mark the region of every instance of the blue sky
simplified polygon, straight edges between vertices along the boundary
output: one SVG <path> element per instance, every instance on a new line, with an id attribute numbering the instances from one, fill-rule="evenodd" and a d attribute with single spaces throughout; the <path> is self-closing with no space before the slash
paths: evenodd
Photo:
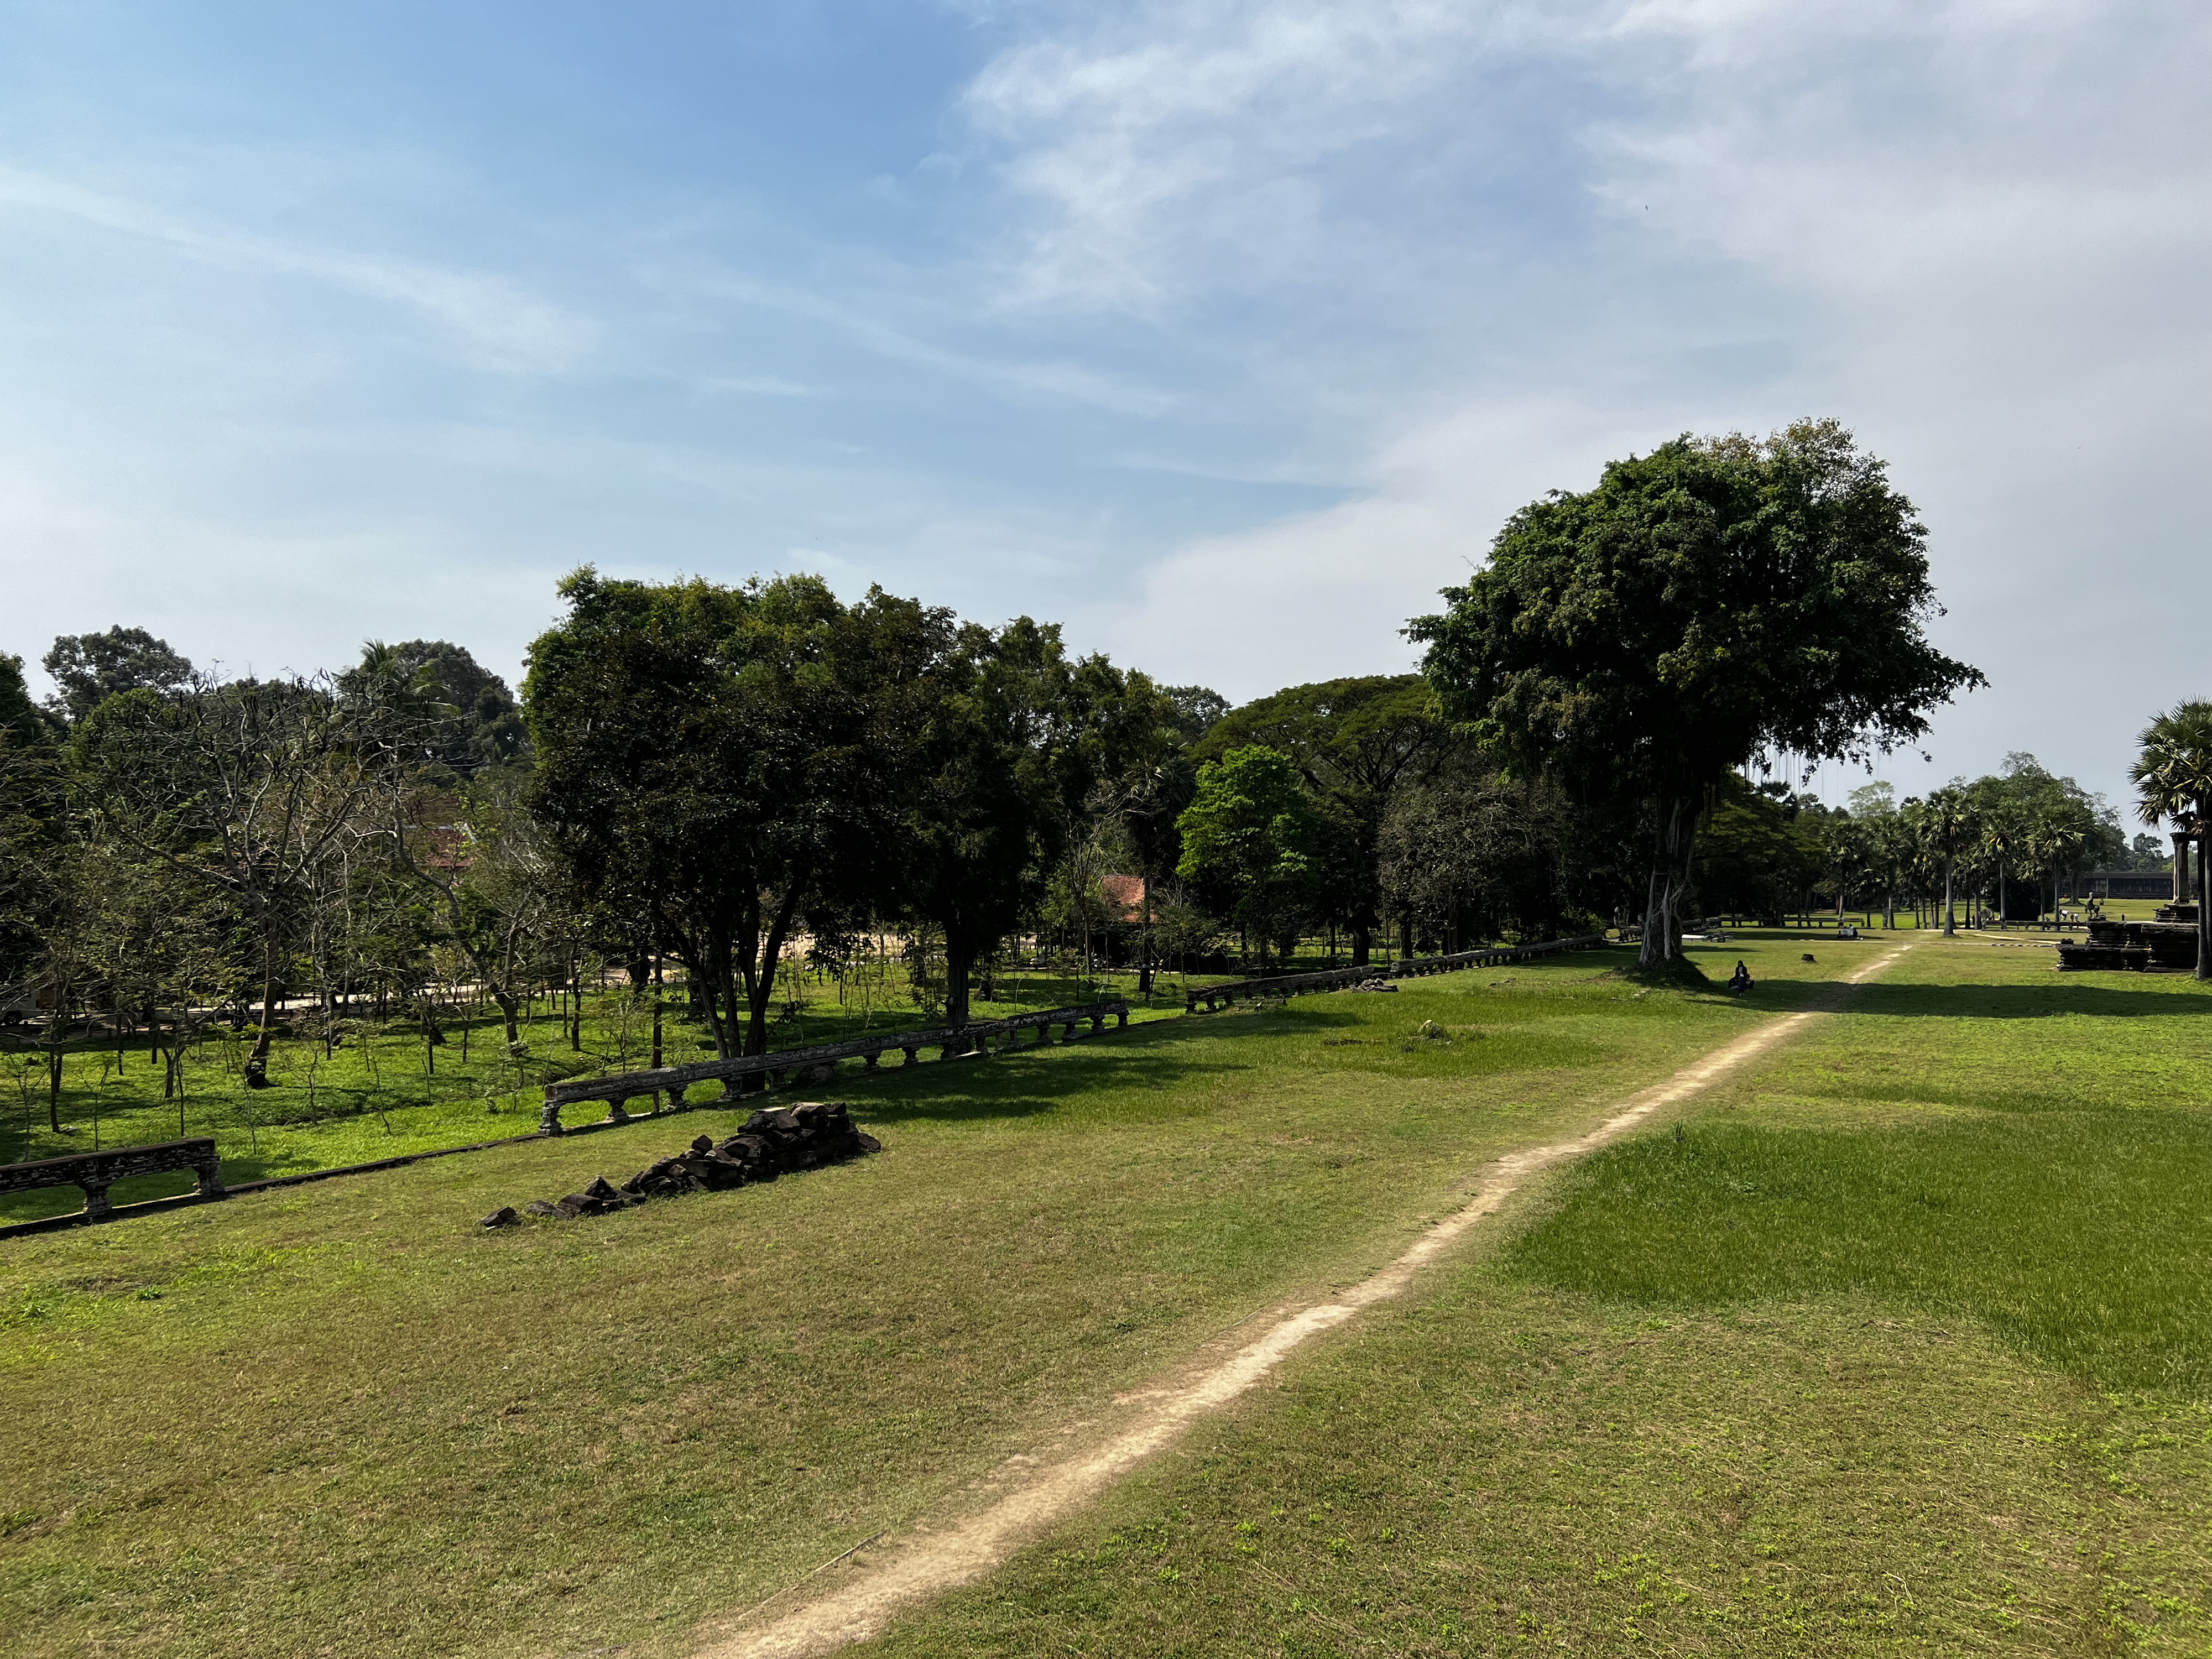
<path id="1" fill-rule="evenodd" d="M 0 4 L 0 646 L 35 660 L 55 634 L 134 622 L 235 672 L 339 664 L 367 637 L 451 636 L 511 676 L 575 563 L 641 575 L 818 569 L 848 592 L 876 581 L 991 621 L 1021 611 L 1063 622 L 1078 646 L 1243 699 L 1300 680 L 1407 665 L 1398 626 L 1465 571 L 1513 507 L 1668 436 L 1837 414 L 1883 456 L 1929 520 L 1948 643 L 1995 682 L 1940 720 L 1934 759 L 1889 769 L 1905 792 L 2023 748 L 2117 794 L 2132 733 L 2158 706 L 2212 690 L 2202 642 L 2212 585 L 2205 527 L 2212 15 L 2202 4 L 1660 0 L 1501 3 L 499 5 Z"/>

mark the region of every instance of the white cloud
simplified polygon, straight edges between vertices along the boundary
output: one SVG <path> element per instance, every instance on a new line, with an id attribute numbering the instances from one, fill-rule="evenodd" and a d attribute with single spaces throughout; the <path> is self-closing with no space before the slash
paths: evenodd
<path id="1" fill-rule="evenodd" d="M 532 293 L 510 278 L 404 259 L 361 254 L 251 234 L 227 225 L 200 221 L 38 173 L 0 166 L 0 205 L 52 214 L 163 245 L 198 259 L 227 268 L 301 277 L 413 312 L 458 340 L 480 364 L 505 370 L 552 372 L 573 367 L 594 343 L 599 331 L 590 321 Z"/>
<path id="2" fill-rule="evenodd" d="M 969 86 L 965 105 L 978 126 L 1011 148 L 1010 179 L 1048 210 L 1026 238 L 1021 264 L 1026 299 L 1073 299 L 1144 308 L 1170 298 L 1188 281 L 1193 261 L 1241 281 L 1283 273 L 1320 250 L 1331 204 L 1312 170 L 1358 144 L 1419 137 L 1420 98 L 1445 85 L 1487 32 L 1486 9 L 1421 0 L 1376 0 L 1358 4 L 1199 3 L 1138 8 L 1082 39 L 1042 39 L 1006 53 Z"/>
<path id="3" fill-rule="evenodd" d="M 1006 282 L 1012 303 L 1194 314 L 1234 330 L 1237 297 L 1308 285 L 1323 301 L 1266 311 L 1291 337 L 1240 337 L 1248 356 L 1299 356 L 1312 429 L 1360 499 L 1170 550 L 1110 623 L 1126 654 L 1250 693 L 1300 679 L 1404 662 L 1388 639 L 1520 504 L 1548 488 L 1586 486 L 1605 459 L 1689 429 L 1767 427 L 1802 413 L 1840 414 L 1929 513 L 1950 645 L 1989 668 L 1998 688 L 1942 719 L 1960 768 L 2038 744 L 2109 787 L 2142 713 L 2184 693 L 2212 574 L 2186 501 L 2212 428 L 2201 395 L 2212 351 L 2202 299 L 2212 242 L 2212 137 L 2201 94 L 2212 81 L 2212 9 L 2154 0 L 2106 5 L 2062 0 L 1647 0 L 1541 8 L 1213 2 L 1074 22 L 1008 52 L 970 87 L 967 105 L 1030 211 Z M 2058 652 L 2140 665 L 2137 674 L 2051 672 Z M 2107 619 L 2095 591 L 2172 601 Z"/>

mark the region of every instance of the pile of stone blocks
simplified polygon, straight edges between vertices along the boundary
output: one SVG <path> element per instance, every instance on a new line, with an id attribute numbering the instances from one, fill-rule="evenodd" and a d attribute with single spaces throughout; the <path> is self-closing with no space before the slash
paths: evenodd
<path id="1" fill-rule="evenodd" d="M 855 1127 L 844 1103 L 818 1102 L 754 1112 L 740 1131 L 718 1144 L 702 1133 L 683 1152 L 656 1161 L 618 1187 L 601 1177 L 556 1201 L 536 1200 L 526 1206 L 531 1213 L 566 1218 L 607 1214 L 651 1200 L 697 1192 L 726 1190 L 880 1151 L 880 1142 Z M 485 1227 L 500 1227 L 519 1218 L 510 1207 L 483 1218 Z"/>

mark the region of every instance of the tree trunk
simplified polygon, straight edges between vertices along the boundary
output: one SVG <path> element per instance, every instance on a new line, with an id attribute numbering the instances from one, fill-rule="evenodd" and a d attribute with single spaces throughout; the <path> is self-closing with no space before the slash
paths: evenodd
<path id="1" fill-rule="evenodd" d="M 946 984 L 945 1024 L 957 1030 L 969 1024 L 970 1000 L 970 961 L 975 948 L 965 940 L 957 941 L 949 929 L 946 939 Z"/>
<path id="2" fill-rule="evenodd" d="M 800 898 L 804 877 L 794 879 L 778 908 L 765 939 L 761 942 L 761 956 L 757 970 L 749 958 L 746 969 L 749 1018 L 745 1051 L 749 1055 L 767 1053 L 767 1011 L 772 996 L 775 975 L 781 963 L 781 954 Z"/>
<path id="3" fill-rule="evenodd" d="M 1638 963 L 1640 968 L 1656 967 L 1680 955 L 1676 928 L 1676 909 L 1680 893 L 1686 886 L 1694 839 L 1694 811 L 1687 797 L 1662 797 L 1657 804 L 1657 821 Z"/>
<path id="4" fill-rule="evenodd" d="M 1140 904 L 1141 952 L 1138 988 L 1139 993 L 1149 999 L 1153 986 L 1152 878 L 1149 870 L 1140 872 L 1141 895 Z"/>
<path id="5" fill-rule="evenodd" d="M 63 1059 L 58 1039 L 49 1046 L 49 1122 L 51 1131 L 58 1134 L 61 1127 L 58 1119 L 58 1100 L 63 1078 Z M 57 1018 L 59 1012 L 58 999 Z"/>
<path id="6" fill-rule="evenodd" d="M 277 991 L 274 946 L 272 942 L 264 944 L 264 972 L 262 989 L 260 1024 L 254 1048 L 245 1066 L 245 1080 L 250 1088 L 267 1087 L 266 1066 L 272 1039 Z"/>
<path id="7" fill-rule="evenodd" d="M 2212 980 L 2212 881 L 2206 878 L 2205 859 L 2212 854 L 2212 831 L 2198 836 L 2197 895 L 2197 898 L 2198 944 L 2195 976 L 2200 981 Z M 2200 821 L 2205 817 L 2200 805 Z"/>
<path id="8" fill-rule="evenodd" d="M 1944 876 L 1944 921 L 1942 931 L 1945 937 L 1955 936 L 1955 919 L 1954 890 L 1954 860 L 1947 855 Z"/>

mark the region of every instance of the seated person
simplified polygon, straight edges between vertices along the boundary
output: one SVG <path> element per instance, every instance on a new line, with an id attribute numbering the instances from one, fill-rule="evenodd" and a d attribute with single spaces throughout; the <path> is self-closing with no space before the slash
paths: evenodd
<path id="1" fill-rule="evenodd" d="M 1743 994 L 1752 990 L 1753 982 L 1743 961 L 1740 959 L 1735 966 L 1735 972 L 1725 988 L 1729 994 Z"/>

